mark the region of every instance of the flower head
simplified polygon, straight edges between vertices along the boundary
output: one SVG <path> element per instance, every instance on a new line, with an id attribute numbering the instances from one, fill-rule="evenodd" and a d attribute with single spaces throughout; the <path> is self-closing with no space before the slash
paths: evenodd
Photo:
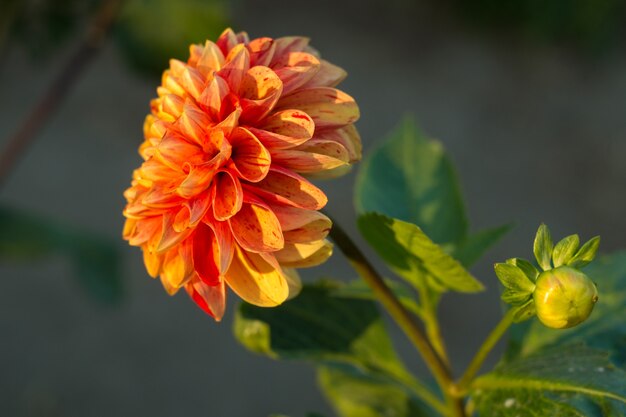
<path id="1" fill-rule="evenodd" d="M 330 220 L 318 211 L 327 203 L 326 195 L 303 176 L 331 177 L 343 174 L 361 157 L 360 138 L 353 124 L 359 118 L 359 110 L 353 98 L 334 87 L 347 75 L 342 69 L 320 58 L 303 37 L 261 38 L 250 40 L 245 32 L 236 34 L 228 28 L 215 43 L 208 41 L 203 45 L 191 45 L 188 62 L 171 60 L 144 124 L 144 141 L 139 150 L 144 162 L 133 174 L 131 186 L 126 192 L 124 237 L 131 245 L 142 247 L 147 273 L 160 279 L 167 292 L 173 295 L 182 287 L 202 309 L 219 320 L 225 311 L 226 285 L 247 302 L 261 306 L 276 306 L 298 292 L 299 280 L 293 268 L 314 266 L 326 260 L 332 252 L 331 244 L 325 239 L 331 226 Z"/>

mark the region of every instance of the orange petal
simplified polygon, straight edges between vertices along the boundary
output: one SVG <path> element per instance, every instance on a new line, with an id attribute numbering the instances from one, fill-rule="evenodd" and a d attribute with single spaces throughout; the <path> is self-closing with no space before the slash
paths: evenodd
<path id="1" fill-rule="evenodd" d="M 185 287 L 186 291 L 192 299 L 200 308 L 219 322 L 224 315 L 226 304 L 226 294 L 224 280 L 214 286 L 207 285 L 198 279 L 192 279 Z"/>
<path id="2" fill-rule="evenodd" d="M 204 90 L 206 83 L 206 77 L 197 69 L 187 65 L 185 65 L 185 68 L 179 76 L 179 81 L 182 86 L 187 92 L 190 96 L 197 100 L 200 96 Z"/>
<path id="3" fill-rule="evenodd" d="M 288 149 L 300 145 L 308 140 L 313 136 L 315 128 L 314 122 L 305 112 L 298 110 L 283 110 L 275 113 L 266 118 L 259 129 L 249 128 L 265 146 L 271 149 Z"/>
<path id="4" fill-rule="evenodd" d="M 164 261 L 162 266 L 161 275 L 162 280 L 167 281 L 168 287 L 173 289 L 177 289 L 183 286 L 191 276 L 193 270 L 192 251 L 191 253 L 192 245 L 189 239 L 177 247 L 170 250 L 165 254 Z"/>
<path id="5" fill-rule="evenodd" d="M 276 47 L 274 43 L 273 39 L 265 37 L 263 38 L 258 38 L 251 41 L 247 46 L 250 53 L 250 66 L 269 66 L 273 58 Z"/>
<path id="6" fill-rule="evenodd" d="M 170 131 L 165 134 L 165 135 L 157 147 L 155 152 L 157 152 L 157 156 L 161 161 L 169 166 L 173 169 L 180 170 L 184 163 L 187 162 L 194 164 L 199 164 L 204 162 L 205 155 L 201 148 L 196 144 L 190 142 L 179 135 Z"/>
<path id="7" fill-rule="evenodd" d="M 230 150 L 218 153 L 214 158 L 207 162 L 202 164 L 191 166 L 189 163 L 189 173 L 184 181 L 177 187 L 177 193 L 184 198 L 190 198 L 197 195 L 206 190 L 210 186 L 213 179 L 218 170 L 230 156 Z"/>
<path id="8" fill-rule="evenodd" d="M 220 280 L 220 270 L 219 266 L 220 256 L 219 249 L 216 236 L 212 229 L 208 226 L 204 224 L 200 224 L 195 231 L 193 239 L 193 264 L 199 278 L 208 285 L 213 286 L 219 284 Z"/>
<path id="9" fill-rule="evenodd" d="M 312 118 L 315 123 L 316 129 L 335 128 L 354 123 L 359 117 L 359 108 L 352 97 L 341 91 L 333 88 L 320 87 L 301 90 L 281 99 L 278 103 L 278 109 L 294 108 L 299 109 L 305 112 Z"/>
<path id="10" fill-rule="evenodd" d="M 323 192 L 304 178 L 297 174 L 278 166 L 272 166 L 267 176 L 261 182 L 250 185 L 245 185 L 244 190 L 249 187 L 252 192 L 260 196 L 268 202 L 285 204 L 301 208 L 312 210 L 318 210 L 324 207 L 327 202 L 327 198 Z"/>
<path id="11" fill-rule="evenodd" d="M 283 94 L 286 95 L 294 91 L 302 86 L 312 79 L 320 69 L 320 61 L 314 56 L 310 54 L 302 52 L 290 52 L 279 58 L 275 63 L 274 71 L 283 83 Z"/>
<path id="12" fill-rule="evenodd" d="M 178 118 L 182 113 L 184 107 L 185 101 L 181 96 L 174 94 L 167 94 L 160 99 L 159 108 L 157 115 L 162 119 L 164 113 L 171 115 L 173 119 Z"/>
<path id="13" fill-rule="evenodd" d="M 174 215 L 169 212 L 163 215 L 162 231 L 162 235 L 156 249 L 157 253 L 162 253 L 169 250 L 186 238 L 190 235 L 193 229 L 187 229 L 181 232 L 176 231 L 173 226 L 174 219 Z"/>
<path id="14" fill-rule="evenodd" d="M 229 219 L 230 226 L 233 236 L 237 242 L 244 250 L 254 252 L 271 252 L 281 249 L 284 245 L 284 240 L 279 221 L 269 207 L 259 200 L 246 195 L 241 209 L 236 215 Z"/>
<path id="15" fill-rule="evenodd" d="M 248 70 L 250 66 L 249 53 L 244 44 L 238 44 L 229 52 L 225 60 L 224 66 L 216 73 L 225 79 L 232 91 L 238 91 L 245 74 Z"/>
<path id="16" fill-rule="evenodd" d="M 222 52 L 216 44 L 212 42 L 207 40 L 197 61 L 196 66 L 198 69 L 205 77 L 210 74 L 214 71 L 218 71 L 222 66 L 225 60 L 224 56 Z"/>
<path id="17" fill-rule="evenodd" d="M 191 227 L 195 227 L 204 217 L 208 210 L 212 199 L 208 190 L 199 195 L 195 198 L 187 203 L 189 208 L 190 213 L 189 224 Z"/>
<path id="18" fill-rule="evenodd" d="M 182 114 L 179 118 L 173 125 L 184 137 L 202 146 L 204 139 L 207 135 L 207 130 L 212 124 L 210 119 L 205 112 L 199 109 L 193 102 L 189 101 L 185 103 Z"/>
<path id="19" fill-rule="evenodd" d="M 183 174 L 182 169 L 174 169 L 155 158 L 151 158 L 143 163 L 140 170 L 140 174 L 143 179 L 154 182 L 169 182 L 178 178 Z"/>
<path id="20" fill-rule="evenodd" d="M 137 220 L 131 219 L 127 219 L 126 221 L 124 230 L 125 234 L 124 238 L 129 241 L 129 244 L 133 246 L 140 246 L 146 243 L 150 238 L 156 234 L 160 234 L 161 230 L 162 220 L 157 216 Z M 127 226 L 131 226 L 130 230 L 127 230 Z"/>
<path id="21" fill-rule="evenodd" d="M 215 179 L 215 190 L 213 198 L 213 212 L 215 219 L 221 221 L 229 219 L 237 213 L 241 209 L 243 202 L 243 192 L 240 181 L 231 173 L 227 171 L 223 171 L 218 173 Z"/>
<path id="22" fill-rule="evenodd" d="M 174 220 L 172 226 L 176 232 L 181 232 L 189 227 L 190 217 L 190 211 L 187 205 L 183 204 L 174 217 Z"/>
<path id="23" fill-rule="evenodd" d="M 235 245 L 235 255 L 226 276 L 226 281 L 233 291 L 240 297 L 247 302 L 256 305 L 266 307 L 275 306 L 280 304 L 286 300 L 289 294 L 289 285 L 284 275 L 281 270 L 277 270 L 261 258 L 258 254 L 247 252 Z"/>
<path id="24" fill-rule="evenodd" d="M 281 205 L 272 205 L 270 207 L 277 217 L 281 225 L 285 241 L 289 243 L 298 243 L 309 242 L 323 239 L 327 236 L 332 226 L 331 220 L 326 216 L 318 211 L 307 210 Z"/>
<path id="25" fill-rule="evenodd" d="M 316 266 L 327 260 L 332 254 L 332 244 L 326 240 L 304 243 L 287 243 L 283 249 L 274 253 L 278 261 L 282 266 L 303 268 Z"/>
<path id="26" fill-rule="evenodd" d="M 143 258 L 146 269 L 148 273 L 152 278 L 156 278 L 161 273 L 161 269 L 164 257 L 164 255 L 156 253 L 156 251 L 151 250 L 147 244 L 143 248 Z"/>
<path id="27" fill-rule="evenodd" d="M 257 138 L 248 130 L 244 128 L 238 127 L 233 132 L 230 138 L 230 142 L 232 146 L 232 159 L 236 170 L 239 175 L 246 180 L 252 182 L 257 182 L 263 179 L 268 173 L 271 162 L 271 157 L 269 152 Z"/>
<path id="28" fill-rule="evenodd" d="M 243 111 L 241 117 L 242 121 L 251 124 L 255 124 L 264 118 L 274 107 L 283 92 L 283 84 L 281 80 L 274 71 L 266 67 L 260 66 L 256 66 L 249 69 L 242 80 L 239 91 L 240 101 Z"/>
<path id="29" fill-rule="evenodd" d="M 180 197 L 173 192 L 169 191 L 163 187 L 154 187 L 147 192 L 142 199 L 141 202 L 144 206 L 152 208 L 169 208 L 178 206 L 182 201 Z"/>
<path id="30" fill-rule="evenodd" d="M 229 93 L 230 89 L 225 79 L 216 74 L 208 83 L 200 97 L 198 99 L 198 103 L 203 106 L 212 120 L 216 121 L 220 119 L 222 103 L 224 99 Z"/>
<path id="31" fill-rule="evenodd" d="M 324 87 L 333 87 L 337 85 L 346 78 L 347 72 L 341 68 L 325 60 L 320 59 L 320 67 L 316 74 L 304 85 L 302 86 L 303 88 Z"/>

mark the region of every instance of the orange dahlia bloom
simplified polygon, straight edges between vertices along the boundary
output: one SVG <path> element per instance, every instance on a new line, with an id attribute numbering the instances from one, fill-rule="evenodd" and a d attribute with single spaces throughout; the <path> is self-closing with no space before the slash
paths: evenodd
<path id="1" fill-rule="evenodd" d="M 352 97 L 334 88 L 346 75 L 342 69 L 322 59 L 303 37 L 249 39 L 245 32 L 236 34 L 228 28 L 215 43 L 208 41 L 203 45 L 191 45 L 188 62 L 171 60 L 144 124 L 145 140 L 138 150 L 145 161 L 134 173 L 131 186 L 126 192 L 124 237 L 132 245 L 142 247 L 147 272 L 153 277 L 159 277 L 167 292 L 172 295 L 182 287 L 202 309 L 219 321 L 224 313 L 227 285 L 246 302 L 261 306 L 276 306 L 298 292 L 300 282 L 293 268 L 314 266 L 326 260 L 332 252 L 332 245 L 325 239 L 331 226 L 330 220 L 318 211 L 327 203 L 326 195 L 303 176 L 331 177 L 343 174 L 361 156 L 360 138 L 353 124 L 359 117 L 359 110 Z"/>

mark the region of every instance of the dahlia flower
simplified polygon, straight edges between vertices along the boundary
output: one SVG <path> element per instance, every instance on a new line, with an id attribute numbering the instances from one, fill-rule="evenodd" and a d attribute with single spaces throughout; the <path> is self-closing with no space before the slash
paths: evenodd
<path id="1" fill-rule="evenodd" d="M 124 193 L 126 199 L 124 237 L 130 245 L 142 247 L 147 272 L 153 277 L 159 277 L 166 291 L 173 295 L 182 287 L 203 310 L 218 320 L 224 315 L 227 285 L 246 302 L 261 306 L 276 306 L 298 292 L 299 280 L 294 268 L 314 266 L 326 260 L 332 252 L 332 245 L 325 239 L 331 226 L 330 220 L 318 211 L 328 202 L 325 194 L 304 176 L 331 177 L 343 174 L 361 156 L 360 138 L 353 124 L 359 117 L 359 110 L 353 98 L 334 87 L 347 75 L 342 69 L 322 59 L 304 37 L 262 38 L 250 40 L 245 32 L 235 33 L 227 28 L 215 43 L 208 41 L 203 45 L 191 45 L 187 62 L 171 60 L 144 124 L 144 141 L 138 150 L 144 161 L 134 172 L 131 186 Z"/>

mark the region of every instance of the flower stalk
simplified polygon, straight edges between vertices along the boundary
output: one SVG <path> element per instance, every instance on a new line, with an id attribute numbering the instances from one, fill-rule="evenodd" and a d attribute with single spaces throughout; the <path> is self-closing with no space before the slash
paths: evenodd
<path id="1" fill-rule="evenodd" d="M 457 390 L 451 375 L 450 369 L 442 360 L 424 334 L 412 315 L 401 303 L 364 255 L 343 229 L 332 217 L 328 215 L 334 223 L 329 235 L 346 257 L 352 266 L 366 283 L 370 286 L 377 298 L 394 320 L 404 332 L 420 354 L 443 392 L 448 409 L 448 415 L 455 417 L 465 417 L 463 406 L 462 399 L 453 395 Z"/>

